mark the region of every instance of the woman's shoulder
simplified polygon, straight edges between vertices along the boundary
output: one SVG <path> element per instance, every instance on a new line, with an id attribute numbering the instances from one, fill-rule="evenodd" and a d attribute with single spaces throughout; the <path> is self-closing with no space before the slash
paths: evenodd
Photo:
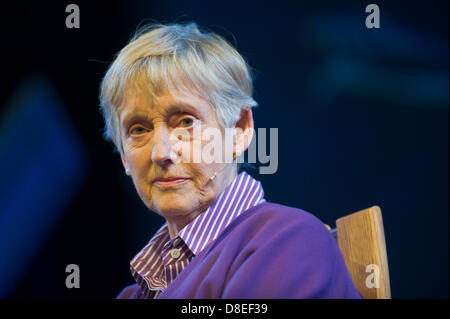
<path id="1" fill-rule="evenodd" d="M 137 283 L 136 284 L 132 284 L 123 288 L 116 298 L 117 299 L 136 299 L 140 291 L 140 289 Z"/>
<path id="2" fill-rule="evenodd" d="M 230 256 L 230 284 L 224 292 L 225 296 L 275 296 L 279 298 L 358 298 L 347 270 L 342 256 L 336 242 L 324 224 L 314 215 L 304 210 L 269 202 L 265 202 L 243 213 L 235 223 L 222 238 L 221 245 L 216 247 L 216 251 L 221 254 Z M 252 278 L 251 285 L 246 278 Z M 292 282 L 300 283 L 293 287 Z"/>
<path id="3" fill-rule="evenodd" d="M 256 223 L 266 227 L 275 227 L 292 226 L 304 228 L 317 230 L 318 229 L 327 233 L 329 233 L 324 223 L 315 215 L 307 211 L 302 209 L 266 201 L 256 206 L 244 213 L 241 221 L 237 221 L 237 223 L 250 224 Z"/>
<path id="4" fill-rule="evenodd" d="M 258 246 L 262 247 L 275 242 L 282 243 L 280 242 L 294 241 L 298 243 L 313 243 L 320 246 L 333 246 L 335 243 L 333 238 L 324 224 L 314 215 L 302 209 L 287 206 L 266 201 L 250 209 L 243 213 L 230 224 L 218 238 L 218 242 L 222 241 L 229 242 L 239 242 L 244 245 L 259 242 Z"/>

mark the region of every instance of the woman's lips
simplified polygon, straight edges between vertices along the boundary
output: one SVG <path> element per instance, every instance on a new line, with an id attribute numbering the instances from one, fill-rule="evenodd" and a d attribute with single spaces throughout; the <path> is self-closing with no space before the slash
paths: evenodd
<path id="1" fill-rule="evenodd" d="M 168 188 L 177 186 L 189 180 L 186 178 L 170 178 L 168 179 L 157 179 L 155 182 L 156 185 L 161 188 Z"/>

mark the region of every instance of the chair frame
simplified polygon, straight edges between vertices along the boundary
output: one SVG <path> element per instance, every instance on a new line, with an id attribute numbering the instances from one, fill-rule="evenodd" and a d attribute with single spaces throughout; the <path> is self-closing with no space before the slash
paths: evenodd
<path id="1" fill-rule="evenodd" d="M 364 298 L 371 299 L 391 299 L 389 273 L 384 230 L 382 216 L 380 207 L 376 206 L 371 207 L 342 217 L 336 220 L 336 228 L 330 231 L 337 239 L 338 245 L 341 251 L 355 286 Z"/>

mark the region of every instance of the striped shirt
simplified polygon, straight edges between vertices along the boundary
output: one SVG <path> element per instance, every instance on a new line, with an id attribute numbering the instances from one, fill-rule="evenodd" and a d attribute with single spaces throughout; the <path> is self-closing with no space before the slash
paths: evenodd
<path id="1" fill-rule="evenodd" d="M 264 192 L 260 182 L 256 180 L 243 171 L 235 179 L 218 197 L 215 202 L 199 215 L 178 233 L 176 237 L 171 239 L 167 223 L 160 228 L 149 242 L 130 262 L 130 270 L 140 289 L 143 298 L 156 298 L 176 277 L 186 267 L 190 261 L 216 239 L 223 230 L 236 218 L 248 209 L 264 202 Z"/>

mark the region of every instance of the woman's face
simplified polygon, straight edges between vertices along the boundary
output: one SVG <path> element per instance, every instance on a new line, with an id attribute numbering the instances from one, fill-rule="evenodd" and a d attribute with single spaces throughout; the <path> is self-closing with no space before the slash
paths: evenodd
<path id="1" fill-rule="evenodd" d="M 123 149 L 122 158 L 123 164 L 130 172 L 139 196 L 149 208 L 165 218 L 170 222 L 176 224 L 179 230 L 192 220 L 212 203 L 217 197 L 232 181 L 237 173 L 233 165 L 226 164 L 222 161 L 205 162 L 201 155 L 206 145 L 218 148 L 214 152 L 220 150 L 224 154 L 230 155 L 233 151 L 229 146 L 225 147 L 225 135 L 214 110 L 206 101 L 193 95 L 187 95 L 177 94 L 173 96 L 169 94 L 161 95 L 152 105 L 145 94 L 140 94 L 137 90 L 129 89 L 125 101 L 119 111 L 119 120 L 121 140 Z M 222 132 L 220 138 L 215 137 L 208 140 L 193 132 L 203 131 L 207 128 Z M 214 173 L 223 168 L 213 181 L 208 181 Z"/>

